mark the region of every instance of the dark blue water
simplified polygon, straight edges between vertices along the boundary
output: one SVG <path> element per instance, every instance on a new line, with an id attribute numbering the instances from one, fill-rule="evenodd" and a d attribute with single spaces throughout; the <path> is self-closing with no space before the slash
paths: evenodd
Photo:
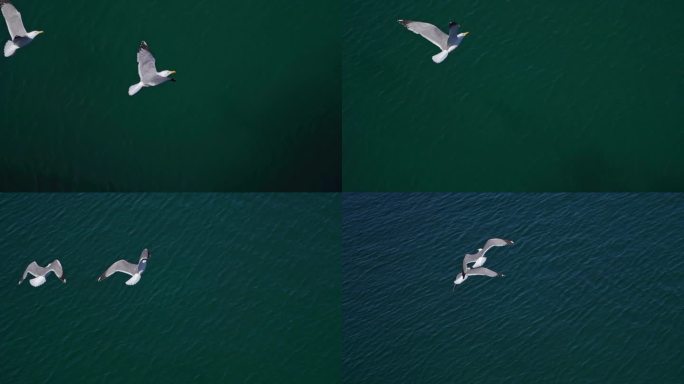
<path id="1" fill-rule="evenodd" d="M 346 194 L 343 199 L 343 370 L 345 383 L 476 383 L 489 382 L 678 383 L 684 375 L 681 347 L 684 343 L 684 264 L 681 246 L 684 242 L 684 196 L 673 194 Z M 459 271 L 463 254 L 477 250 L 490 236 L 515 239 L 515 246 L 490 250 L 485 266 L 506 274 L 505 278 L 472 277 L 452 291 L 452 281 Z"/>

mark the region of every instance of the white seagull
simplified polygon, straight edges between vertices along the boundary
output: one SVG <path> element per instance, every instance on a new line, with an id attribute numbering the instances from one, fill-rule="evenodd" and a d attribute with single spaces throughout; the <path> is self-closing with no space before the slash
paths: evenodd
<path id="1" fill-rule="evenodd" d="M 449 23 L 449 34 L 447 35 L 434 25 L 428 23 L 408 20 L 403 20 L 401 19 L 397 21 L 411 31 L 422 36 L 440 48 L 441 52 L 433 56 L 432 59 L 435 63 L 440 63 L 445 60 L 450 52 L 457 48 L 465 36 L 466 36 L 470 33 L 468 32 L 459 33 L 460 25 L 453 21 Z"/>
<path id="2" fill-rule="evenodd" d="M 27 45 L 37 36 L 44 31 L 37 31 L 27 32 L 22 21 L 21 15 L 15 7 L 7 0 L 0 0 L 0 8 L 8 28 L 11 39 L 7 41 L 4 47 L 4 57 L 11 57 L 18 49 Z"/>
<path id="3" fill-rule="evenodd" d="M 50 272 L 54 272 L 55 275 L 64 283 L 66 283 L 66 278 L 64 277 L 63 270 L 62 266 L 59 260 L 55 259 L 45 267 L 41 267 L 34 261 L 28 265 L 24 272 L 22 277 L 18 284 L 22 283 L 28 274 L 30 274 L 35 277 L 29 280 L 30 284 L 34 287 L 42 286 L 46 281 L 46 277 Z"/>
<path id="4" fill-rule="evenodd" d="M 454 282 L 456 286 L 466 280 L 469 275 L 481 275 L 491 277 L 504 276 L 503 274 L 499 274 L 481 266 L 487 261 L 486 252 L 493 247 L 500 247 L 514 244 L 514 241 L 498 238 L 488 239 L 483 248 L 479 248 L 477 254 L 466 254 L 463 259 L 462 264 L 462 271 L 456 278 Z M 472 268 L 468 267 L 469 263 L 474 263 Z"/>
<path id="5" fill-rule="evenodd" d="M 103 274 L 98 277 L 98 282 L 99 282 L 117 272 L 122 272 L 132 276 L 132 277 L 124 283 L 127 285 L 135 285 L 141 278 L 142 273 L 144 272 L 148 261 L 151 255 L 147 249 L 144 249 L 141 254 L 138 263 L 134 264 L 122 259 L 117 261 L 110 266 Z"/>
<path id="6" fill-rule="evenodd" d="M 146 42 L 142 41 L 140 44 L 137 55 L 138 70 L 140 82 L 129 87 L 128 92 L 130 96 L 134 95 L 144 87 L 149 87 L 158 85 L 168 81 L 176 82 L 174 78 L 168 77 L 177 72 L 172 70 L 166 70 L 159 72 L 157 72 L 154 55 L 152 55 Z"/>

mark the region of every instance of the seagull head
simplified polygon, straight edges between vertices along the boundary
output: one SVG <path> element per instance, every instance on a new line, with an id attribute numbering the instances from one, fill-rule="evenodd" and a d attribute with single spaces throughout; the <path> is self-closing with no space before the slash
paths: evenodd
<path id="1" fill-rule="evenodd" d="M 141 254 L 140 257 L 139 261 L 145 261 L 151 257 L 151 253 L 146 247 Z"/>
<path id="2" fill-rule="evenodd" d="M 28 37 L 32 39 L 41 34 L 45 32 L 41 30 L 39 31 L 33 31 L 29 33 L 28 32 Z"/>
<path id="3" fill-rule="evenodd" d="M 176 71 L 172 70 L 165 70 L 161 72 L 160 71 L 160 76 L 167 77 L 168 77 L 176 73 Z"/>

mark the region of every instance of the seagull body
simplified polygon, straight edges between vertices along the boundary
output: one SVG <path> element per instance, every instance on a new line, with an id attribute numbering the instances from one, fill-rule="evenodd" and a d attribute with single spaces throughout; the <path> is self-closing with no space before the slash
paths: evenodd
<path id="1" fill-rule="evenodd" d="M 35 277 L 29 280 L 30 284 L 34 287 L 42 286 L 46 281 L 46 277 L 51 271 L 64 283 L 66 283 L 66 278 L 64 278 L 63 269 L 61 264 L 59 260 L 55 259 L 45 267 L 41 267 L 34 261 L 28 265 L 24 272 L 22 277 L 18 284 L 22 283 L 28 274 L 30 274 Z"/>
<path id="2" fill-rule="evenodd" d="M 37 31 L 27 32 L 23 24 L 21 15 L 15 7 L 7 0 L 0 0 L 0 8 L 8 28 L 11 39 L 7 41 L 4 47 L 4 57 L 11 57 L 18 49 L 27 45 L 37 36 L 44 31 Z"/>
<path id="3" fill-rule="evenodd" d="M 504 276 L 503 274 L 499 274 L 481 266 L 487 261 L 486 252 L 493 247 L 500 247 L 514 244 L 514 241 L 497 238 L 493 238 L 488 240 L 487 241 L 483 248 L 479 248 L 477 253 L 473 254 L 466 254 L 463 259 L 462 266 L 462 272 L 458 275 L 454 281 L 455 286 L 456 285 L 463 283 L 469 275 L 479 275 L 491 277 Z M 474 263 L 472 267 L 468 267 L 469 263 Z"/>
<path id="4" fill-rule="evenodd" d="M 124 272 L 132 277 L 124 283 L 127 285 L 135 285 L 141 278 L 142 273 L 145 271 L 150 254 L 148 249 L 144 249 L 141 254 L 138 263 L 134 264 L 122 259 L 117 261 L 110 266 L 103 274 L 98 277 L 98 282 L 103 280 L 108 277 L 117 272 Z"/>
<path id="5" fill-rule="evenodd" d="M 168 81 L 175 81 L 175 79 L 168 76 L 177 73 L 174 71 L 165 70 L 157 73 L 155 59 L 153 55 L 152 55 L 146 42 L 142 41 L 139 47 L 137 55 L 138 70 L 140 82 L 129 87 L 128 94 L 131 96 L 135 94 L 144 87 L 149 87 L 158 85 Z"/>
<path id="6" fill-rule="evenodd" d="M 449 23 L 449 33 L 448 35 L 432 24 L 409 20 L 400 20 L 397 21 L 411 31 L 422 36 L 434 44 L 441 49 L 441 52 L 433 56 L 432 59 L 435 63 L 440 63 L 446 59 L 449 53 L 456 49 L 460 44 L 464 37 L 470 33 L 468 32 L 459 33 L 460 25 L 453 21 Z"/>

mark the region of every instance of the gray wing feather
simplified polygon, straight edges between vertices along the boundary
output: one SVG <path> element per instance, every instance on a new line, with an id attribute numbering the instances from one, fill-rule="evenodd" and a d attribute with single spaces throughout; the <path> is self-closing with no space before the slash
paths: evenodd
<path id="1" fill-rule="evenodd" d="M 479 267 L 477 268 L 471 269 L 466 272 L 467 275 L 471 275 L 476 276 L 478 275 L 492 277 L 496 277 L 500 275 L 496 272 L 484 267 Z"/>
<path id="2" fill-rule="evenodd" d="M 443 50 L 446 50 L 448 47 L 447 43 L 449 36 L 443 32 L 438 28 L 432 24 L 408 20 L 398 20 L 399 23 L 403 25 L 408 29 L 413 32 L 422 36 Z"/>
<path id="3" fill-rule="evenodd" d="M 484 255 L 487 251 L 493 247 L 498 247 L 510 245 L 514 243 L 513 241 L 504 239 L 497 238 L 493 238 L 488 240 L 487 241 L 480 252 L 478 252 L 478 257 Z"/>
<path id="4" fill-rule="evenodd" d="M 488 239 L 483 248 L 479 250 L 476 254 L 466 254 L 464 257 L 462 267 L 463 271 L 467 271 L 467 264 L 476 262 L 480 257 L 484 256 L 487 251 L 493 247 L 504 246 L 509 245 L 515 243 L 513 241 L 504 239 L 496 238 Z"/>
<path id="5" fill-rule="evenodd" d="M 140 79 L 144 83 L 149 83 L 153 81 L 157 76 L 157 72 L 155 60 L 154 56 L 152 55 L 146 42 L 144 40 L 140 45 L 137 55 L 138 69 Z"/>
<path id="6" fill-rule="evenodd" d="M 26 277 L 29 273 L 33 276 L 37 276 L 41 275 L 44 268 L 41 267 L 34 261 L 29 264 L 25 270 L 21 279 L 18 284 L 21 284 Z"/>
<path id="7" fill-rule="evenodd" d="M 122 272 L 132 276 L 137 272 L 137 264 L 133 264 L 125 260 L 119 260 L 114 263 L 98 278 L 98 282 L 108 277 L 117 272 Z"/>
<path id="8" fill-rule="evenodd" d="M 23 24 L 22 20 L 21 15 L 15 7 L 10 3 L 4 0 L 0 0 L 0 5 L 3 16 L 4 17 L 10 34 L 12 39 L 19 37 L 26 36 L 27 32 Z"/>
<path id="9" fill-rule="evenodd" d="M 58 278 L 62 279 L 63 275 L 63 268 L 59 260 L 55 259 L 52 263 L 50 263 L 47 267 L 53 271 Z"/>

